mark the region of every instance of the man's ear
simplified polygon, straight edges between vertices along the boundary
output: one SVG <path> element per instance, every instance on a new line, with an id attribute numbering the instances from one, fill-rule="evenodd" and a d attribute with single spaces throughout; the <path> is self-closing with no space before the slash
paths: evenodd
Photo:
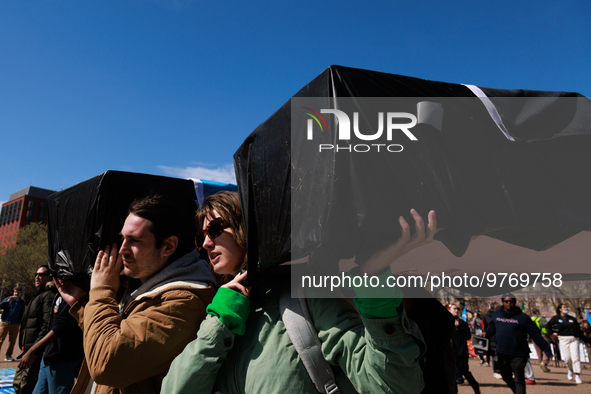
<path id="1" fill-rule="evenodd" d="M 163 240 L 162 247 L 161 246 L 162 255 L 166 257 L 170 256 L 171 255 L 176 251 L 178 244 L 178 237 L 174 235 L 171 235 Z"/>

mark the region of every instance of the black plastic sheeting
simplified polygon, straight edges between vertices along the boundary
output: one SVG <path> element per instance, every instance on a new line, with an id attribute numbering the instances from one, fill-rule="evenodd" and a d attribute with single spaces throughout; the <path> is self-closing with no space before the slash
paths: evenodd
<path id="1" fill-rule="evenodd" d="M 462 256 L 474 236 L 486 235 L 506 242 L 536 250 L 544 250 L 582 231 L 591 229 L 591 122 L 591 101 L 576 93 L 481 88 L 495 104 L 515 141 L 505 138 L 483 105 L 466 86 L 331 65 L 293 97 L 322 97 L 333 103 L 340 97 L 376 97 L 433 98 L 459 98 L 455 105 L 446 105 L 442 132 L 426 125 L 420 125 L 413 129 L 421 143 L 407 145 L 403 156 L 393 154 L 369 157 L 338 153 L 327 156 L 306 148 L 304 133 L 292 137 L 291 99 L 251 133 L 234 155 L 237 179 L 247 231 L 249 283 L 254 283 L 266 267 L 308 255 L 312 268 L 318 262 L 331 262 L 378 250 L 398 238 L 400 234 L 397 218 L 402 214 L 410 224 L 409 209 L 414 208 L 425 217 L 430 209 L 436 209 L 439 227 L 446 228 L 435 236 L 455 255 Z M 388 234 L 375 233 L 372 228 L 392 227 Z M 298 245 L 291 245 L 292 230 Z"/>
<path id="2" fill-rule="evenodd" d="M 105 246 L 121 242 L 120 232 L 126 219 L 129 206 L 134 199 L 152 194 L 160 194 L 172 203 L 192 222 L 197 206 L 194 183 L 188 180 L 160 176 L 116 171 L 108 171 L 100 175 L 49 196 L 48 237 L 49 265 L 58 277 L 84 278 L 91 275 L 98 251 L 103 250 Z"/>

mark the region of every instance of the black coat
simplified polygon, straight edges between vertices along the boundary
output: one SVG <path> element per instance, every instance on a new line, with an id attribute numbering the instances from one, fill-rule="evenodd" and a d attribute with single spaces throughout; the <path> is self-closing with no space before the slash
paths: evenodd
<path id="1" fill-rule="evenodd" d="M 26 352 L 37 342 L 43 338 L 48 333 L 53 301 L 57 291 L 53 282 L 48 282 L 45 287 L 39 291 L 26 307 L 21 323 L 19 341 L 19 347 Z"/>
<path id="2" fill-rule="evenodd" d="M 456 319 L 459 323 L 454 329 L 452 336 L 452 341 L 454 348 L 455 354 L 457 359 L 468 359 L 469 355 L 468 347 L 467 342 L 471 337 L 470 327 L 469 327 L 468 323 L 461 319 Z"/>
<path id="3" fill-rule="evenodd" d="M 551 331 L 552 333 L 556 333 L 560 336 L 574 336 L 578 338 L 583 339 L 583 334 L 581 330 L 580 326 L 576 318 L 571 316 L 567 316 L 565 317 L 561 314 L 560 314 L 553 317 L 546 325 L 547 331 Z"/>

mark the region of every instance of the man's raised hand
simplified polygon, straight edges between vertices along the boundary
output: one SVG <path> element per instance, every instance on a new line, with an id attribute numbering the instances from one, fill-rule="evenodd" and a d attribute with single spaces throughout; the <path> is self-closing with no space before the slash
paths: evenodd
<path id="1" fill-rule="evenodd" d="M 113 244 L 112 247 L 106 246 L 104 252 L 99 250 L 91 278 L 90 288 L 92 289 L 98 286 L 111 286 L 116 292 L 120 286 L 120 274 L 122 266 L 122 257 L 118 252 L 117 244 Z"/>

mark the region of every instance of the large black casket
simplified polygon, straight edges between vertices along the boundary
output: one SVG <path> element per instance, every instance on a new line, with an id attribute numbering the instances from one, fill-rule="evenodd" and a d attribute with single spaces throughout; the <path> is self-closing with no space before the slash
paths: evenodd
<path id="1" fill-rule="evenodd" d="M 249 282 L 254 282 L 266 268 L 287 261 L 307 257 L 310 266 L 331 264 L 340 260 L 373 253 L 398 238 L 401 233 L 397 218 L 402 215 L 411 223 L 410 209 L 415 208 L 426 219 L 427 211 L 435 209 L 439 227 L 444 228 L 436 236 L 454 256 L 463 256 L 471 241 L 481 235 L 514 245 L 538 251 L 545 250 L 591 227 L 591 101 L 578 93 L 495 89 L 439 82 L 332 65 L 308 84 L 251 133 L 234 155 L 237 179 L 247 229 Z M 371 109 L 349 98 L 371 98 L 399 98 L 395 102 L 401 111 L 416 113 L 418 103 L 426 101 L 442 109 L 443 115 L 438 124 L 420 121 L 412 130 L 419 141 L 410 141 L 403 135 L 404 151 L 399 153 L 367 155 L 344 151 L 310 149 L 310 142 L 340 145 L 337 117 L 319 112 L 324 108 L 355 110 L 366 126 L 376 130 Z M 307 122 L 312 116 L 323 130 L 315 134 L 312 142 L 306 136 Z M 316 108 L 304 107 L 307 98 L 320 103 Z M 349 145 L 366 142 L 351 135 Z"/>

